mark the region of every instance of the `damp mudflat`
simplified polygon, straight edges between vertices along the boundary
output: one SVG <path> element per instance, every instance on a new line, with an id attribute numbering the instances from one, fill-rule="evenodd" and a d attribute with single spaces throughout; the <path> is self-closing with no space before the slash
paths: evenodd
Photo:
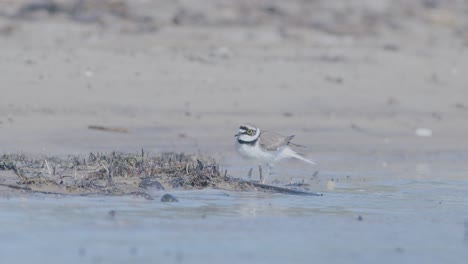
<path id="1" fill-rule="evenodd" d="M 296 184 L 296 188 L 314 189 L 321 192 L 324 196 L 311 196 L 291 195 L 251 190 L 247 191 L 233 191 L 214 189 L 180 190 L 147 190 L 154 200 L 131 194 L 115 196 L 101 195 L 83 197 L 75 195 L 29 193 L 4 193 L 0 200 L 0 245 L 3 263 L 28 263 L 36 261 L 58 263 L 138 263 L 155 261 L 169 263 L 205 263 L 209 262 L 228 263 L 308 263 L 313 262 L 336 263 L 465 263 L 468 256 L 468 197 L 466 193 L 468 181 L 455 175 L 465 173 L 462 168 L 451 163 L 452 171 L 444 176 L 436 171 L 443 180 L 432 176 L 399 178 L 392 175 L 382 174 L 355 176 L 335 171 L 325 172 L 321 180 L 312 180 L 313 176 Z M 270 180 L 281 186 L 291 185 L 283 180 L 285 175 L 299 177 L 300 172 L 287 168 L 298 164 L 286 162 Z M 225 164 L 228 169 L 241 171 L 246 166 L 233 157 Z M 162 202 L 161 198 L 166 192 L 177 198 L 179 202 Z M 327 174 L 334 175 L 333 181 Z"/>

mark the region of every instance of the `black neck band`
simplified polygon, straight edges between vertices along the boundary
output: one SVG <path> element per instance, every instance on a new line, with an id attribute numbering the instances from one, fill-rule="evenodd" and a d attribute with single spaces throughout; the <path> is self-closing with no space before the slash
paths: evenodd
<path id="1" fill-rule="evenodd" d="M 245 141 L 238 139 L 238 143 L 241 144 L 251 145 L 251 146 L 255 145 L 258 140 L 258 138 L 252 141 Z"/>

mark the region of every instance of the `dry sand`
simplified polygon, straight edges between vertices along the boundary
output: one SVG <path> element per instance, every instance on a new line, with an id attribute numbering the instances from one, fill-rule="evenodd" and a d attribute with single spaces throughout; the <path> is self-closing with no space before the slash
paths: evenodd
<path id="1" fill-rule="evenodd" d="M 17 11 L 32 1 L 1 1 L 0 32 L 0 94 L 0 148 L 2 152 L 56 155 L 86 154 L 90 151 L 117 151 L 137 152 L 142 148 L 150 152 L 172 151 L 201 152 L 229 162 L 234 155 L 232 137 L 239 123 L 249 121 L 265 129 L 296 135 L 296 142 L 309 146 L 305 153 L 319 161 L 323 167 L 347 168 L 346 156 L 359 156 L 372 159 L 382 153 L 424 157 L 429 154 L 457 153 L 455 159 L 467 161 L 468 77 L 468 21 L 464 13 L 468 7 L 460 1 L 352 1 L 287 1 L 184 1 L 180 2 L 162 1 L 83 1 L 88 6 L 70 9 L 72 1 L 55 1 L 60 8 L 49 14 L 46 8 L 34 11 Z M 105 132 L 87 129 L 90 125 L 125 128 L 129 133 Z M 432 137 L 419 137 L 414 133 L 419 128 L 431 129 Z M 341 157 L 335 162 L 326 158 L 335 154 Z"/>

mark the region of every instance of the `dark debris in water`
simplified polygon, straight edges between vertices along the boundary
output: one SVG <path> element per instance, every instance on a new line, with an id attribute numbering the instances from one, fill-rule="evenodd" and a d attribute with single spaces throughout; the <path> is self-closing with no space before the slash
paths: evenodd
<path id="1" fill-rule="evenodd" d="M 23 191 L 48 194 L 97 195 L 130 195 L 150 200 L 154 199 L 146 191 L 150 189 L 155 190 L 188 189 L 202 189 L 207 188 L 234 191 L 263 191 L 299 195 L 315 195 L 317 194 L 262 184 L 229 177 L 226 172 L 220 173 L 219 164 L 213 159 L 197 155 L 190 155 L 182 153 L 165 153 L 154 155 L 149 155 L 143 152 L 138 154 L 113 153 L 91 153 L 86 157 L 70 155 L 65 158 L 51 157 L 32 157 L 20 154 L 7 154 L 0 157 L 0 186 Z"/>
<path id="2" fill-rule="evenodd" d="M 468 220 L 465 220 L 464 223 L 464 240 L 465 244 L 468 244 Z"/>
<path id="3" fill-rule="evenodd" d="M 173 196 L 170 194 L 164 194 L 161 199 L 161 202 L 178 202 L 178 199 Z"/>

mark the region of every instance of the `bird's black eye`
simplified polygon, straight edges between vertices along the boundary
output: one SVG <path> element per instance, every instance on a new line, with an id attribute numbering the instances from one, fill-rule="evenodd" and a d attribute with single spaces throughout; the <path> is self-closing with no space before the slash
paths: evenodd
<path id="1" fill-rule="evenodd" d="M 248 135 L 253 135 L 254 133 L 255 132 L 251 129 L 248 129 L 247 132 Z"/>

